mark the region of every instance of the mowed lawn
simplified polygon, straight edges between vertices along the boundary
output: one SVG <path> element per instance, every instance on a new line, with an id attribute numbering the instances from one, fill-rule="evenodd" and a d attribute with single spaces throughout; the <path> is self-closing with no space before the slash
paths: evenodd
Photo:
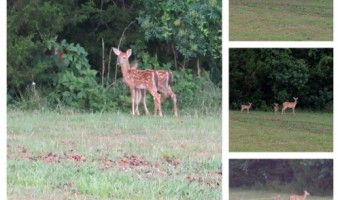
<path id="1" fill-rule="evenodd" d="M 230 0 L 229 13 L 229 32 L 231 41 L 306 41 L 333 41 L 333 0 L 287 0 L 283 1 L 271 0 Z"/>
<path id="2" fill-rule="evenodd" d="M 257 200 L 255 199 L 262 200 L 266 200 L 264 199 L 270 200 L 274 199 L 274 197 L 278 194 L 280 194 L 281 199 L 284 200 L 289 199 L 290 193 L 285 193 L 272 191 L 257 189 L 259 190 L 244 189 L 240 189 L 230 188 L 229 191 L 229 200 L 248 200 L 252 199 Z M 306 198 L 309 200 L 333 200 L 333 197 L 331 196 L 322 197 L 313 195 L 314 194 L 309 191 L 311 195 Z M 300 195 L 302 195 L 302 190 Z"/>
<path id="3" fill-rule="evenodd" d="M 52 112 L 28 112 L 9 110 L 7 118 L 8 127 L 7 138 L 7 187 L 8 199 L 171 199 L 221 199 L 222 166 L 222 125 L 221 115 L 213 116 L 182 116 L 178 117 L 166 116 L 162 118 L 153 116 L 132 116 L 127 113 L 78 113 L 72 114 Z"/>
<path id="4" fill-rule="evenodd" d="M 295 117 L 292 115 L 291 110 L 287 110 L 285 115 L 280 114 L 276 115 L 272 112 L 262 112 L 250 111 L 249 115 L 245 112 L 235 111 L 229 111 L 229 147 L 231 152 L 333 152 L 333 113 L 322 113 L 302 112 L 297 109 Z"/>

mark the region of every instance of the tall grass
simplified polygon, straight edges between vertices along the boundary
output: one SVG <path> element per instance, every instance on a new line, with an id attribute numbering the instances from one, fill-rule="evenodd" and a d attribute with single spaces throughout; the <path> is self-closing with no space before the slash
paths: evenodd
<path id="1" fill-rule="evenodd" d="M 206 116 L 187 115 L 178 117 L 166 116 L 162 118 L 151 116 L 132 116 L 127 113 L 118 112 L 112 113 L 68 113 L 32 111 L 25 111 L 9 109 L 8 114 L 8 162 L 7 166 L 8 192 L 9 199 L 123 199 L 221 199 L 221 114 Z"/>
<path id="2" fill-rule="evenodd" d="M 254 111 L 247 114 L 245 112 L 241 113 L 240 111 L 230 111 L 229 118 L 229 133 L 230 151 L 259 152 L 263 151 L 268 152 L 329 152 L 333 151 L 333 113 L 315 113 L 301 112 L 297 111 L 295 116 L 291 113 L 287 111 L 285 115 L 280 114 L 276 115 L 272 112 L 262 112 Z"/>
<path id="3" fill-rule="evenodd" d="M 306 40 L 329 41 L 333 39 L 333 0 L 307 0 L 289 0 L 283 1 L 269 0 L 230 0 L 230 40 L 262 40 L 299 41 Z"/>

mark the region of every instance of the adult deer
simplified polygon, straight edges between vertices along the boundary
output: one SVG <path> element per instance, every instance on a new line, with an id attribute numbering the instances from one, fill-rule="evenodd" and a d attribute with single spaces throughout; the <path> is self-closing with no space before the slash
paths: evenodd
<path id="1" fill-rule="evenodd" d="M 279 107 L 278 103 L 274 103 L 274 109 L 275 115 L 276 115 L 279 109 Z"/>
<path id="2" fill-rule="evenodd" d="M 247 113 L 249 113 L 249 109 L 251 108 L 252 103 L 248 103 L 248 105 L 245 104 L 241 104 L 241 113 L 243 110 L 247 110 Z"/>
<path id="3" fill-rule="evenodd" d="M 293 115 L 295 115 L 295 108 L 297 104 L 298 97 L 293 97 L 294 101 L 295 102 L 285 102 L 283 103 L 282 114 L 284 114 L 286 109 L 289 108 L 291 108 L 293 111 Z"/>
<path id="4" fill-rule="evenodd" d="M 118 49 L 113 47 L 112 49 L 117 56 L 117 62 L 121 67 L 123 76 L 123 80 L 125 84 L 129 87 L 131 96 L 132 111 L 132 115 L 135 115 L 135 110 L 136 90 L 143 90 L 147 89 L 154 99 L 155 112 L 162 116 L 161 105 L 160 101 L 161 95 L 157 93 L 158 89 L 157 87 L 158 81 L 157 73 L 153 71 L 147 70 L 139 70 L 130 68 L 129 58 L 133 50 L 129 49 L 125 52 L 123 52 Z M 137 94 L 137 99 L 139 98 Z"/>
<path id="5" fill-rule="evenodd" d="M 162 93 L 161 99 L 161 103 L 162 103 L 170 96 L 172 100 L 174 116 L 178 116 L 177 101 L 176 95 L 173 91 L 171 85 L 173 78 L 172 72 L 169 70 L 151 70 L 156 72 L 158 77 L 158 91 Z M 145 98 L 146 94 L 146 90 L 140 90 L 138 95 L 136 95 L 141 97 L 138 102 L 137 100 L 136 107 L 137 111 L 138 109 L 138 105 L 140 101 L 141 100 L 142 100 L 144 107 L 145 113 L 148 113 L 148 110 L 146 104 Z M 134 64 L 133 64 L 131 68 L 133 69 L 137 69 L 138 68 L 138 64 L 136 63 Z"/>
<path id="6" fill-rule="evenodd" d="M 290 195 L 289 200 L 305 200 L 308 195 L 310 195 L 305 189 L 304 191 L 304 195 L 295 195 L 297 194 Z"/>

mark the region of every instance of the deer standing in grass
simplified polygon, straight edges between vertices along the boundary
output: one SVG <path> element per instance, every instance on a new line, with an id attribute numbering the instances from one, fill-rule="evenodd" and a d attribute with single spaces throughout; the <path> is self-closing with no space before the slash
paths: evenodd
<path id="1" fill-rule="evenodd" d="M 304 191 L 304 195 L 298 195 L 292 194 L 294 195 L 290 195 L 289 200 L 305 200 L 308 195 L 310 195 L 305 189 Z"/>
<path id="2" fill-rule="evenodd" d="M 293 97 L 294 101 L 295 102 L 285 102 L 283 103 L 282 114 L 284 114 L 286 109 L 289 108 L 291 108 L 293 111 L 293 115 L 295 115 L 295 108 L 297 104 L 298 97 Z"/>
<path id="3" fill-rule="evenodd" d="M 162 116 L 161 105 L 160 101 L 161 95 L 157 93 L 158 89 L 158 77 L 156 72 L 149 70 L 139 70 L 130 68 L 129 58 L 132 54 L 132 50 L 130 49 L 125 52 L 123 52 L 118 49 L 113 47 L 112 49 L 117 56 L 117 62 L 121 67 L 123 76 L 123 80 L 125 84 L 129 87 L 131 96 L 132 111 L 132 115 L 135 115 L 135 101 L 139 99 L 140 90 L 148 90 L 151 95 L 152 95 L 154 99 L 155 111 L 155 115 L 157 112 L 159 116 Z M 136 95 L 137 92 L 137 97 Z"/>
<path id="4" fill-rule="evenodd" d="M 178 116 L 177 104 L 177 100 L 176 95 L 173 91 L 171 85 L 173 78 L 172 72 L 169 70 L 151 70 L 156 72 L 158 77 L 158 91 L 162 93 L 161 99 L 161 103 L 163 103 L 166 99 L 166 98 L 170 96 L 172 100 L 174 116 Z M 146 94 L 146 90 L 140 90 L 138 96 L 140 96 L 140 97 L 136 103 L 136 109 L 138 113 L 139 106 L 138 105 L 142 99 L 145 113 L 148 113 L 148 110 L 146 104 L 145 98 Z M 134 64 L 133 64 L 131 68 L 133 69 L 137 69 L 138 68 L 138 64 L 136 63 Z"/>
<path id="5" fill-rule="evenodd" d="M 274 109 L 275 115 L 276 115 L 279 109 L 279 107 L 278 103 L 274 103 Z"/>
<path id="6" fill-rule="evenodd" d="M 251 108 L 252 103 L 248 103 L 248 105 L 244 104 L 241 104 L 241 112 L 246 109 L 248 114 L 249 112 L 250 107 Z"/>

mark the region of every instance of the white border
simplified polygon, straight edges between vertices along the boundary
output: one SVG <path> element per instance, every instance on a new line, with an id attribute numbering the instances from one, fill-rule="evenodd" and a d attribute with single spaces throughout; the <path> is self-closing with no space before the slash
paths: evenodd
<path id="1" fill-rule="evenodd" d="M 223 82 L 222 91 L 222 149 L 222 199 L 229 199 L 229 140 L 229 49 L 230 45 L 229 38 L 229 1 L 222 1 L 222 84 Z"/>

